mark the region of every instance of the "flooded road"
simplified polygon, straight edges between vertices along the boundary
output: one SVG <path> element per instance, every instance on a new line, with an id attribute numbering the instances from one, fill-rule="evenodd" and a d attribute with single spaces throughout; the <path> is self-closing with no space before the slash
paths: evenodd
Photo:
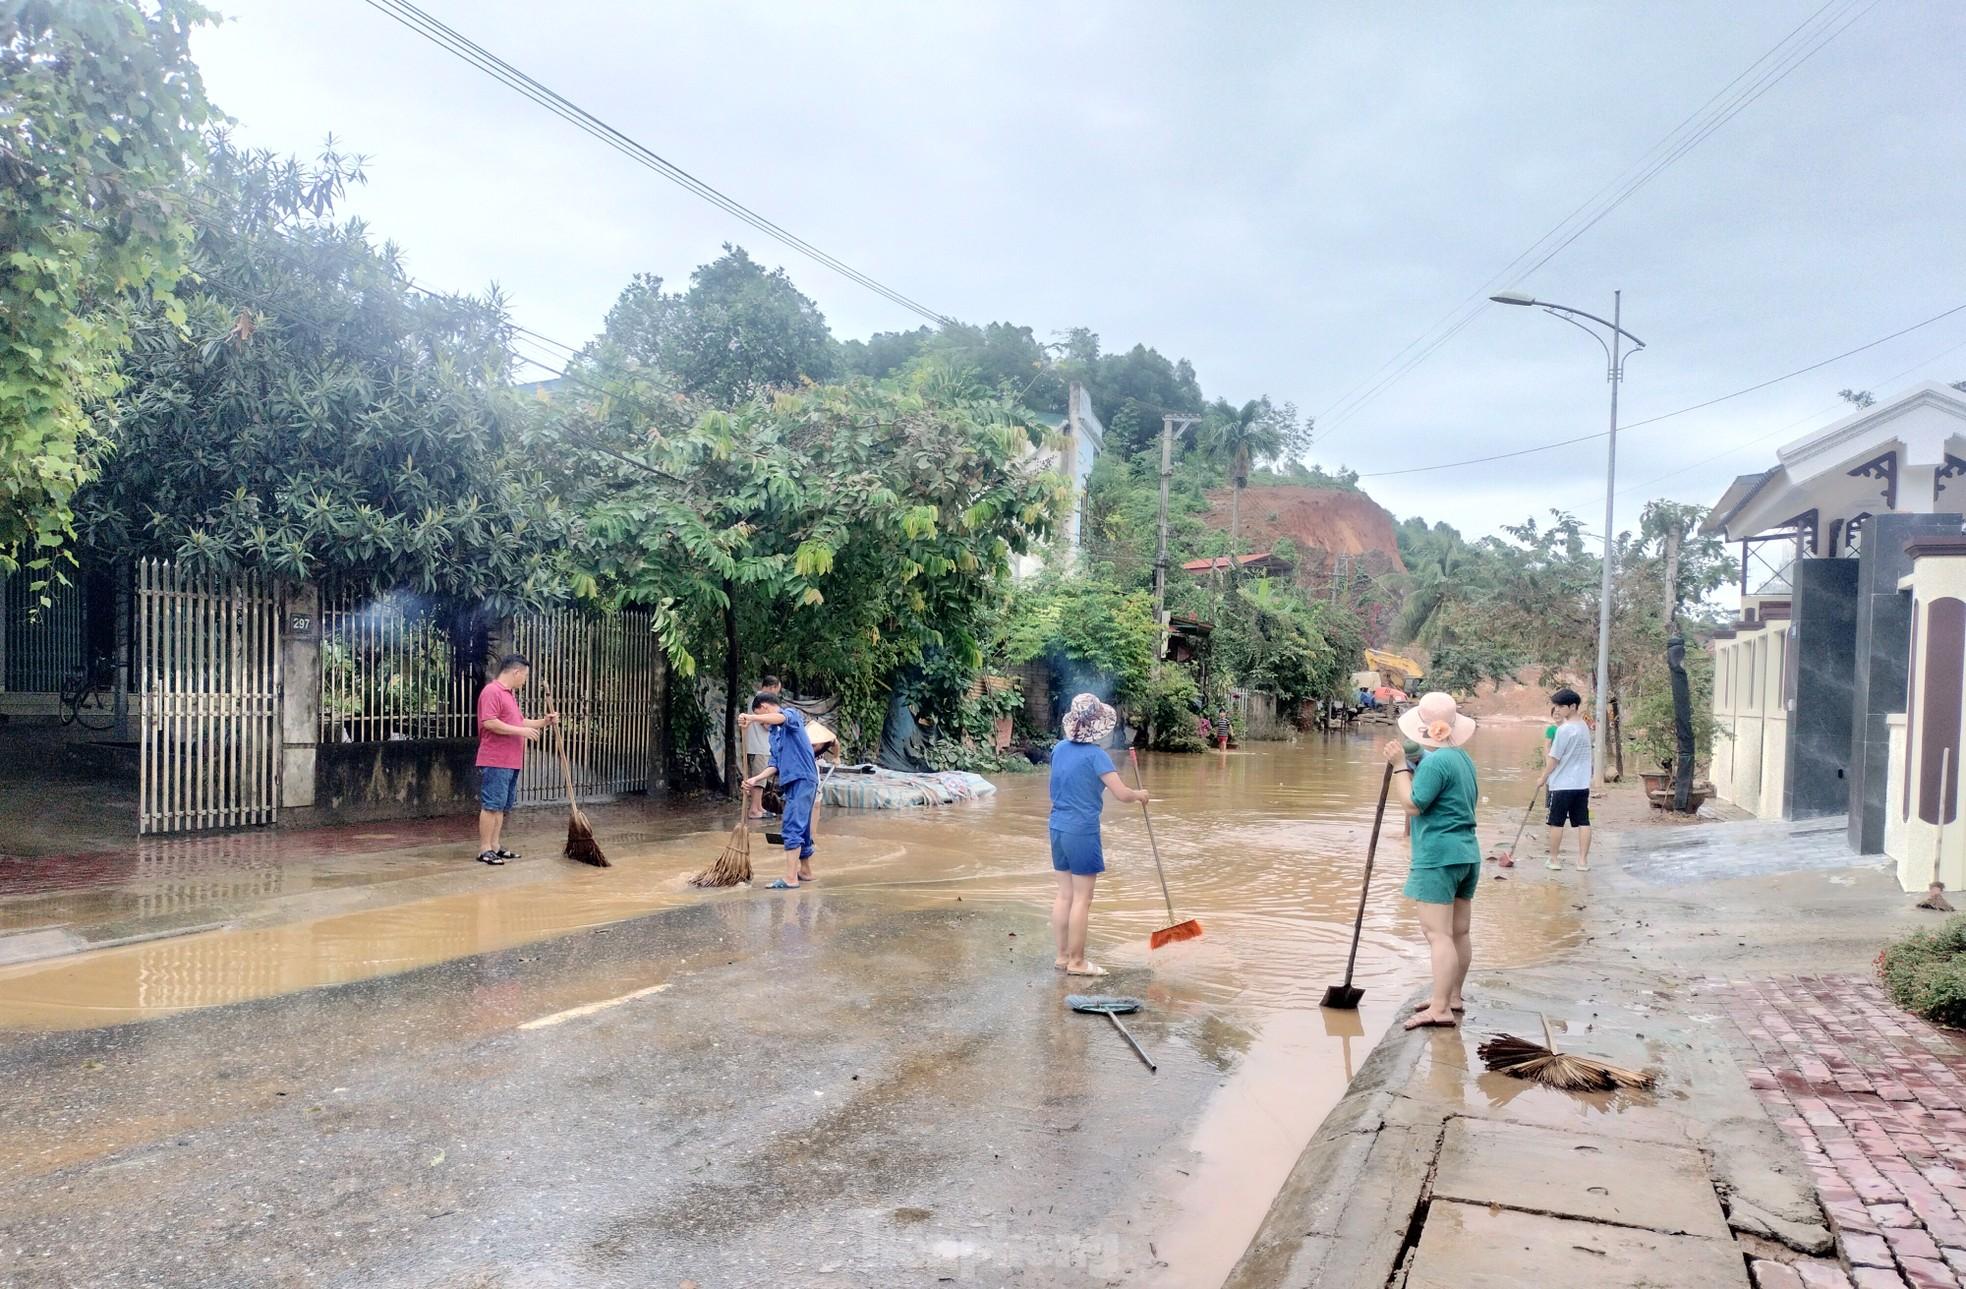
<path id="1" fill-rule="evenodd" d="M 1177 916 L 1199 918 L 1206 936 L 1148 955 L 1147 935 L 1167 921 L 1137 808 L 1107 804 L 1107 872 L 1094 903 L 1092 955 L 1116 972 L 1113 988 L 1145 999 L 1147 1041 L 1192 1048 L 1191 1070 L 1163 1069 L 1157 1095 L 1197 1098 L 1153 1129 L 1138 1175 L 1112 1182 L 1146 1233 L 1138 1282 L 1188 1286 L 1218 1284 L 1248 1242 L 1285 1173 L 1425 969 L 1416 921 L 1398 892 L 1407 870 L 1397 815 L 1383 833 L 1357 971 L 1366 1001 L 1360 1014 L 1321 1013 L 1316 1001 L 1342 975 L 1382 763 L 1374 755 L 1377 735 L 1318 737 L 1198 756 L 1142 758 Z M 598 871 L 540 862 L 495 872 L 454 861 L 455 845 L 398 859 L 405 871 L 386 903 L 268 925 L 230 928 L 0 969 L 0 1029 L 54 1032 L 127 1024 L 372 980 L 609 927 L 675 905 L 715 915 L 727 934 L 765 935 L 748 964 L 771 972 L 773 942 L 824 955 L 828 909 L 947 930 L 949 915 L 979 917 L 1003 939 L 988 970 L 1029 986 L 1054 986 L 1042 921 L 1051 897 L 1043 774 L 1002 776 L 996 798 L 920 812 L 827 812 L 820 824 L 819 887 L 801 893 L 695 892 L 683 882 L 720 849 L 730 816 L 705 807 L 609 814 L 600 832 L 616 868 Z M 1520 868 L 1484 882 L 1474 918 L 1478 966 L 1537 962 L 1576 940 L 1575 891 Z M 623 1008 L 681 1005 L 675 994 L 657 994 L 670 969 L 607 973 L 614 990 L 584 971 L 528 984 L 522 966 L 502 969 L 497 1013 L 481 1024 L 432 1013 L 432 1032 L 460 1026 L 476 1037 L 620 996 L 641 999 Z M 1514 835 L 1541 730 L 1524 724 L 1485 730 L 1470 747 L 1482 772 L 1484 847 Z M 1067 1024 L 1059 1031 L 1117 1087 L 1133 1087 L 1142 1075 L 1116 1038 Z M 88 1160 L 92 1148 L 46 1138 L 39 1156 L 67 1167 Z M 939 963 L 952 947 L 903 939 L 880 949 Z M 384 1008 L 373 1015 L 378 1031 L 401 1032 L 409 1017 Z M 196 1106 L 160 1122 L 179 1132 L 206 1112 Z M 660 942 L 666 920 L 655 918 L 636 935 Z M 769 874 L 772 853 L 758 839 L 753 858 Z M 94 1148 L 115 1151 L 128 1140 L 113 1133 Z M 590 1022 L 541 1030 L 540 1042 Z"/>

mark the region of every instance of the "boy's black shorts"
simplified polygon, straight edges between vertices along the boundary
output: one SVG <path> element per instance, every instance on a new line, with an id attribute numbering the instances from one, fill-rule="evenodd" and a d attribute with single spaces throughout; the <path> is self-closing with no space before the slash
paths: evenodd
<path id="1" fill-rule="evenodd" d="M 1548 794 L 1549 811 L 1548 816 L 1548 826 L 1555 828 L 1567 824 L 1574 827 L 1590 827 L 1589 805 L 1590 789 L 1569 790 L 1551 790 Z"/>

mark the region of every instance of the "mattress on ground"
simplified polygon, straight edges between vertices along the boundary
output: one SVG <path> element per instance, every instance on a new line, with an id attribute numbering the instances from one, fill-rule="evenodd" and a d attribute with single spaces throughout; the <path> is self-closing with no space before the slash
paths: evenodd
<path id="1" fill-rule="evenodd" d="M 993 795 L 997 789 L 993 783 L 979 775 L 957 771 L 920 773 L 907 773 L 877 769 L 870 773 L 843 769 L 826 777 L 822 791 L 823 805 L 830 807 L 870 809 L 887 809 L 941 805 Z"/>

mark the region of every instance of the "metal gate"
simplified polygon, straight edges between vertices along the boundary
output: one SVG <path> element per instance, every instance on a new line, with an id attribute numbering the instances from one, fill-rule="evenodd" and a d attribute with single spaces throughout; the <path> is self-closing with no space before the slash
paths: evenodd
<path id="1" fill-rule="evenodd" d="M 565 793 L 554 737 L 564 738 L 578 795 L 584 800 L 647 790 L 655 748 L 660 652 L 647 612 L 626 611 L 602 617 L 566 612 L 516 618 L 513 623 L 513 644 L 532 664 L 528 693 L 521 698 L 524 711 L 535 717 L 546 712 L 544 693 L 549 687 L 561 715 L 560 732 L 546 734 L 533 755 L 527 757 L 518 788 L 521 802 L 540 803 L 562 799 Z"/>
<path id="2" fill-rule="evenodd" d="M 139 831 L 143 835 L 272 823 L 280 800 L 281 704 L 280 596 L 269 584 L 250 576 L 219 580 L 196 577 L 165 561 L 144 560 L 137 567 L 139 605 L 136 670 L 141 697 Z"/>

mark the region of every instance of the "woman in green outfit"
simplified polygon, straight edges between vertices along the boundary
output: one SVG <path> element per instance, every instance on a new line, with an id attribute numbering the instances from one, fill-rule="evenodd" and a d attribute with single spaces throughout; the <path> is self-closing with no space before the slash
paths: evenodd
<path id="1" fill-rule="evenodd" d="M 1481 855 L 1475 832 L 1475 807 L 1480 797 L 1474 764 L 1461 747 L 1475 734 L 1476 722 L 1461 714 L 1451 695 L 1433 691 L 1397 720 L 1402 733 L 1428 751 L 1416 767 L 1409 765 L 1401 740 L 1388 741 L 1383 752 L 1393 771 L 1393 789 L 1411 821 L 1411 869 L 1403 894 L 1416 901 L 1431 955 L 1432 992 L 1428 1002 L 1406 1021 L 1406 1028 L 1455 1025 L 1463 1006 L 1462 987 L 1471 964 L 1471 902 L 1480 883 Z"/>

